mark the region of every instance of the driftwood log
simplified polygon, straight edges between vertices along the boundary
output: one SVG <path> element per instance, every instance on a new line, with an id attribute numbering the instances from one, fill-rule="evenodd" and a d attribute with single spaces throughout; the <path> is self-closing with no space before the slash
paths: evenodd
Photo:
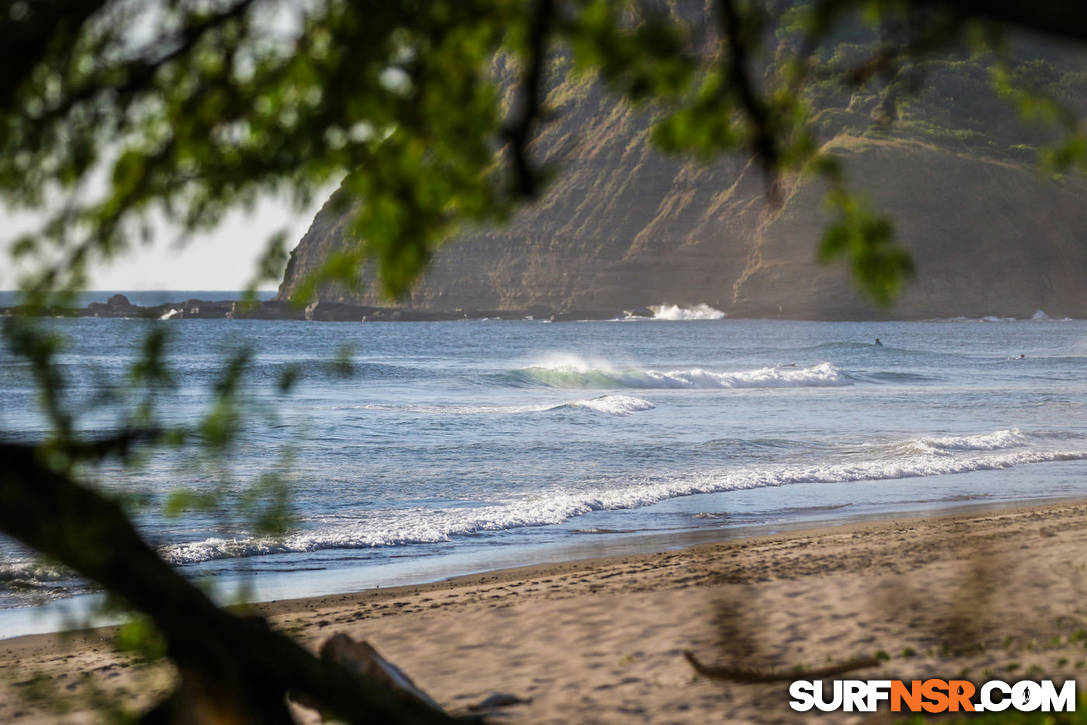
<path id="1" fill-rule="evenodd" d="M 443 708 L 424 691 L 416 685 L 412 679 L 398 667 L 380 655 L 372 645 L 365 641 L 357 642 L 345 634 L 336 634 L 329 638 L 322 646 L 319 653 L 322 660 L 338 665 L 383 688 L 412 708 L 429 709 L 443 717 L 449 717 Z"/>

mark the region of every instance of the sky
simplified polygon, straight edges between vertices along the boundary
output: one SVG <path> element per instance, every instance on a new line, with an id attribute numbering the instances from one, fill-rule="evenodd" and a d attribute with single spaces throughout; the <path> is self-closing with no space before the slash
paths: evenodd
<path id="1" fill-rule="evenodd" d="M 135 248 L 112 262 L 94 265 L 89 276 L 87 290 L 241 290 L 247 287 L 269 236 L 286 228 L 289 249 L 293 249 L 330 193 L 330 188 L 327 193 L 316 193 L 311 207 L 300 212 L 294 210 L 282 200 L 268 197 L 257 203 L 251 212 L 238 211 L 228 215 L 216 229 L 194 235 L 183 245 L 176 245 L 177 234 L 164 229 L 149 245 Z M 36 225 L 34 214 L 0 213 L 0 255 L 0 291 L 17 288 L 18 271 L 11 265 L 8 252 L 12 238 Z M 265 283 L 262 287 L 272 289 L 277 285 Z"/>
<path id="2" fill-rule="evenodd" d="M 193 236 L 185 245 L 177 247 L 177 230 L 164 229 L 150 245 L 128 251 L 113 262 L 93 266 L 89 275 L 87 290 L 241 290 L 247 287 L 269 237 L 279 231 L 286 229 L 289 249 L 293 249 L 337 184 L 331 184 L 325 191 L 316 193 L 310 208 L 297 211 L 281 199 L 268 197 L 258 203 L 251 213 L 238 212 L 228 216 L 216 229 Z M 14 238 L 38 226 L 44 214 L 13 213 L 0 203 L 0 290 L 12 290 L 18 287 L 19 270 L 13 267 L 8 250 Z M 294 0 L 288 3 L 275 3 L 259 8 L 255 21 L 265 32 L 265 41 L 274 36 L 289 45 L 302 25 L 302 12 L 316 5 L 308 0 Z M 144 15 L 137 16 L 130 34 L 133 41 L 152 39 L 159 21 L 154 5 L 147 4 Z M 91 179 L 89 189 L 99 189 L 102 180 Z M 278 285 L 264 284 L 269 290 Z"/>

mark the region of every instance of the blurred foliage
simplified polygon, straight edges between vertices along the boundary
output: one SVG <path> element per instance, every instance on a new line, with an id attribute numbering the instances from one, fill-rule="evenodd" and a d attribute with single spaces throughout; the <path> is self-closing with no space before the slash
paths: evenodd
<path id="1" fill-rule="evenodd" d="M 836 218 L 826 227 L 818 252 L 820 261 L 829 262 L 844 258 L 848 261 L 853 276 L 864 291 L 878 304 L 889 305 L 900 292 L 905 278 L 913 273 L 912 262 L 906 250 L 894 244 L 892 224 L 887 218 L 878 214 L 863 195 L 850 194 L 839 188 L 828 192 L 826 199 Z"/>
<path id="2" fill-rule="evenodd" d="M 651 136 L 660 149 L 706 160 L 731 153 L 749 156 L 764 171 L 769 204 L 778 204 L 782 179 L 814 174 L 825 185 L 830 219 L 816 253 L 823 262 L 844 261 L 867 295 L 889 305 L 913 270 L 908 254 L 895 244 L 892 222 L 850 188 L 846 171 L 826 147 L 827 121 L 885 128 L 912 102 L 940 104 L 924 96 L 927 78 L 943 84 L 989 82 L 1024 116 L 1057 129 L 1042 156 L 1049 169 L 1060 173 L 1087 163 L 1087 139 L 1074 107 L 1087 80 L 1046 62 L 1015 63 L 1005 47 L 1003 30 L 1010 25 L 1087 41 L 1087 29 L 1072 4 L 963 4 L 898 0 L 717 0 L 703 5 L 625 0 L 0 0 L 0 197 L 10 211 L 32 211 L 42 223 L 11 245 L 11 257 L 29 272 L 20 283 L 28 305 L 42 309 L 71 303 L 94 263 L 110 260 L 153 238 L 164 220 L 186 233 L 215 226 L 228 211 L 278 193 L 300 209 L 334 182 L 341 186 L 329 203 L 351 215 L 353 247 L 333 253 L 296 296 L 305 304 L 322 284 L 361 285 L 363 265 L 376 265 L 383 290 L 393 298 L 407 293 L 441 243 L 466 226 L 501 223 L 521 204 L 533 201 L 559 169 L 534 159 L 534 136 L 556 111 L 548 91 L 566 78 L 596 77 L 659 120 Z M 292 525 L 288 479 L 290 452 L 245 483 L 229 468 L 230 453 L 256 420 L 274 421 L 276 406 L 255 402 L 248 384 L 254 357 L 245 349 L 229 351 L 200 421 L 177 422 L 164 415 L 162 402 L 177 382 L 164 329 L 149 322 L 140 353 L 122 380 L 101 380 L 91 400 L 77 400 L 57 359 L 65 344 L 49 325 L 9 316 L 2 333 L 11 354 L 29 363 L 50 433 L 32 444 L 40 475 L 55 473 L 92 489 L 96 470 L 110 459 L 133 465 L 161 445 L 184 449 L 213 471 L 214 486 L 174 491 L 163 504 L 169 514 L 198 508 L 256 535 L 279 535 Z M 119 644 L 151 657 L 180 644 L 158 641 L 146 620 L 122 628 Z M 280 233 L 269 239 L 249 289 L 280 278 L 287 240 Z M 114 412 L 113 425 L 90 436 L 78 423 L 88 410 Z M 289 365 L 277 377 L 278 394 L 294 390 L 302 371 Z M 95 544 L 95 521 L 83 531 L 58 531 L 55 536 Z M 934 122 L 907 127 L 921 136 L 947 133 L 948 125 Z M 849 100 L 848 110 L 822 115 L 827 99 Z M 336 374 L 351 374 L 347 351 L 330 364 Z M 983 113 L 967 130 L 986 131 L 992 116 Z M 932 53 L 952 48 L 957 56 L 933 61 Z"/>
<path id="3" fill-rule="evenodd" d="M 122 652 L 131 652 L 146 660 L 152 661 L 163 658 L 166 653 L 165 643 L 151 622 L 143 616 L 132 620 L 118 627 L 115 642 L 117 649 Z"/>
<path id="4" fill-rule="evenodd" d="M 0 90 L 0 194 L 11 207 L 45 211 L 44 223 L 12 246 L 15 258 L 35 261 L 23 285 L 32 303 L 56 303 L 81 286 L 92 259 L 109 259 L 155 234 L 155 223 L 166 218 L 186 232 L 215 225 L 227 211 L 278 191 L 300 207 L 332 182 L 343 179 L 333 203 L 353 212 L 353 247 L 331 254 L 322 271 L 297 294 L 304 302 L 329 280 L 356 289 L 364 263 L 377 265 L 383 290 L 392 298 L 405 294 L 440 244 L 463 226 L 502 222 L 518 203 L 534 198 L 551 172 L 530 161 L 532 133 L 552 112 L 546 93 L 568 74 L 597 74 L 609 87 L 660 115 L 652 138 L 664 150 L 711 159 L 722 153 L 752 153 L 766 172 L 772 203 L 779 175 L 823 169 L 816 113 L 822 95 L 860 92 L 878 95 L 885 118 L 893 118 L 895 105 L 933 75 L 924 60 L 937 50 L 972 47 L 991 54 L 1000 48 L 1000 13 L 986 12 L 982 22 L 939 5 L 888 0 L 719 0 L 702 9 L 630 0 L 409 0 L 393 3 L 352 0 L 84 0 L 71 6 L 47 2 L 6 2 L 0 13 L 0 44 L 9 60 Z M 1059 170 L 1083 163 L 1085 142 L 1076 118 L 1052 95 L 1055 69 L 1042 60 L 1027 64 L 996 63 L 992 83 L 1025 114 L 1060 125 L 1068 133 L 1045 156 Z M 840 253 L 819 256 L 847 260 L 863 289 L 881 303 L 891 300 L 911 268 L 888 258 L 887 225 L 842 211 L 827 234 L 854 240 Z M 285 260 L 285 238 L 275 235 L 259 264 L 252 284 L 278 280 Z M 838 178 L 831 206 L 844 210 L 848 184 Z M 547 63 L 557 55 L 570 57 L 572 64 Z"/>

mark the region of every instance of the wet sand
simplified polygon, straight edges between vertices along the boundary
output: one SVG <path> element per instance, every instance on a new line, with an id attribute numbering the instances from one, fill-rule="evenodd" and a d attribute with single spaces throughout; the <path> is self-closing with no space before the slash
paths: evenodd
<path id="1" fill-rule="evenodd" d="M 699 545 L 684 550 L 517 568 L 436 583 L 258 605 L 274 624 L 314 649 L 335 632 L 366 639 L 449 710 L 458 712 L 496 692 L 510 693 L 531 702 L 501 708 L 498 722 L 571 723 L 836 722 L 889 719 L 889 715 L 797 714 L 788 709 L 787 683 L 753 684 L 713 681 L 696 675 L 682 654 L 689 649 L 705 662 L 782 673 L 878 654 L 886 662 L 848 676 L 862 678 L 960 677 L 977 681 L 1077 677 L 1082 693 L 1087 673 L 1087 501 L 861 523 Z M 0 641 L 0 723 L 91 722 L 89 695 L 137 709 L 168 690 L 173 675 L 168 668 L 114 653 L 111 628 L 70 635 L 38 635 Z M 63 716 L 49 710 L 60 703 L 71 709 Z"/>

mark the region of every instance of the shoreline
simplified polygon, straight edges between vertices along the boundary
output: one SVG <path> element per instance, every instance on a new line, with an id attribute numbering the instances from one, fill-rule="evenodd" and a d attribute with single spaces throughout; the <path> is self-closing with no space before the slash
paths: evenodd
<path id="1" fill-rule="evenodd" d="M 780 669 L 814 665 L 882 652 L 891 658 L 881 669 L 856 673 L 859 678 L 958 676 L 976 680 L 1077 677 L 1082 685 L 1087 669 L 1087 646 L 1071 635 L 1087 626 L 1083 604 L 1087 575 L 1081 553 L 1087 545 L 1087 499 L 1028 505 L 996 506 L 763 534 L 663 551 L 510 568 L 423 584 L 254 604 L 272 623 L 314 648 L 335 632 L 367 640 L 449 710 L 460 710 L 494 692 L 509 692 L 533 702 L 505 709 L 510 722 L 702 722 L 729 712 L 728 722 L 813 721 L 787 709 L 782 685 L 724 685 L 695 676 L 681 654 L 690 649 L 704 660 Z M 0 641 L 0 680 L 7 682 L 31 670 L 66 689 L 79 682 L 94 683 L 133 705 L 147 704 L 148 693 L 164 693 L 172 675 L 162 666 L 146 667 L 109 649 L 109 628 L 66 635 L 33 635 Z M 0 704 L 12 702 L 17 687 L 0 683 Z M 53 722 L 38 710 L 26 710 L 26 722 Z M 0 721 L 13 712 L 0 707 Z M 851 719 L 840 712 L 834 722 Z"/>
<path id="2" fill-rule="evenodd" d="M 892 311 L 871 309 L 866 317 L 860 318 L 855 314 L 829 312 L 810 315 L 783 314 L 768 308 L 722 310 L 710 308 L 721 317 L 702 317 L 680 318 L 657 317 L 655 310 L 670 305 L 660 304 L 648 306 L 637 304 L 611 309 L 570 309 L 562 307 L 534 306 L 521 309 L 422 309 L 406 307 L 380 306 L 323 300 L 302 304 L 276 297 L 264 300 L 234 300 L 193 298 L 150 305 L 133 304 L 123 293 L 116 293 L 106 302 L 91 302 L 83 307 L 52 307 L 41 309 L 24 305 L 0 306 L 0 317 L 19 315 L 38 317 L 169 320 L 192 319 L 233 319 L 338 322 L 534 321 L 543 322 L 640 321 L 724 321 L 839 322 L 866 323 L 914 322 L 1075 321 L 1085 318 L 1074 318 L 1058 312 L 1052 318 L 1042 310 L 990 310 L 970 309 L 964 314 L 941 316 L 937 314 L 899 315 Z"/>
<path id="3" fill-rule="evenodd" d="M 891 511 L 884 513 L 857 514 L 844 520 L 832 519 L 749 525 L 732 529 L 688 530 L 674 534 L 630 534 L 631 548 L 624 553 L 580 558 L 542 561 L 535 563 L 481 570 L 415 583 L 371 587 L 352 591 L 253 602 L 254 607 L 267 616 L 277 616 L 347 600 L 361 600 L 377 596 L 393 598 L 409 593 L 415 594 L 494 582 L 509 582 L 540 575 L 545 569 L 553 574 L 560 572 L 570 574 L 616 564 L 634 557 L 660 556 L 682 552 L 697 552 L 727 546 L 761 545 L 769 542 L 797 538 L 817 538 L 824 535 L 855 533 L 888 527 L 908 526 L 912 522 L 964 519 L 1007 512 L 1026 513 L 1070 506 L 1087 506 L 1087 497 L 1075 496 L 988 503 L 980 502 L 961 503 L 953 506 L 925 508 L 914 512 Z M 653 546 L 642 542 L 673 539 L 675 543 Z M 9 640 L 0 639 L 0 646 Z"/>
<path id="4" fill-rule="evenodd" d="M 331 607 L 335 604 L 376 599 L 396 599 L 403 596 L 458 588 L 506 583 L 541 576 L 570 575 L 619 565 L 632 558 L 661 557 L 678 553 L 698 553 L 736 547 L 757 547 L 790 540 L 870 533 L 880 529 L 906 527 L 916 523 L 950 522 L 1003 513 L 1030 514 L 1069 507 L 1082 507 L 1087 511 L 1087 497 L 1071 497 L 994 503 L 965 503 L 952 508 L 917 511 L 914 515 L 891 512 L 884 514 L 861 514 L 853 521 L 802 522 L 779 524 L 761 524 L 735 529 L 715 529 L 704 532 L 693 528 L 688 532 L 706 540 L 685 542 L 648 551 L 633 549 L 628 552 L 594 557 L 508 566 L 446 577 L 421 583 L 369 588 L 345 592 L 253 602 L 253 607 L 266 616 L 281 616 L 315 608 Z M 653 535 L 635 536 L 631 539 L 651 539 Z"/>
<path id="5" fill-rule="evenodd" d="M 720 528 L 685 529 L 672 532 L 650 531 L 617 532 L 604 538 L 591 537 L 579 542 L 564 542 L 520 547 L 502 554 L 505 562 L 495 565 L 482 563 L 493 552 L 481 551 L 466 555 L 449 555 L 431 560 L 425 556 L 415 569 L 385 577 L 402 583 L 367 583 L 383 577 L 364 576 L 367 567 L 306 573 L 320 582 L 314 587 L 327 589 L 321 593 L 280 596 L 267 594 L 280 588 L 254 582 L 254 588 L 247 601 L 256 608 L 290 606 L 379 593 L 393 593 L 441 587 L 448 583 L 468 582 L 483 577 L 513 577 L 541 567 L 563 567 L 685 550 L 697 547 L 792 535 L 809 536 L 835 529 L 940 517 L 957 516 L 1082 502 L 1087 504 L 1087 497 L 1071 496 L 988 502 L 981 500 L 953 502 L 908 510 L 891 510 L 850 514 L 838 517 L 751 524 Z M 121 618 L 100 618 L 86 627 L 86 618 L 103 594 L 96 589 L 70 597 L 52 600 L 42 605 L 0 610 L 0 626 L 8 615 L 16 622 L 12 629 L 35 630 L 19 634 L 0 634 L 0 646 L 23 637 L 48 636 L 115 628 L 122 623 Z M 219 594 L 228 595 L 239 582 L 234 576 L 226 576 Z M 459 559 L 456 565 L 448 558 Z"/>

